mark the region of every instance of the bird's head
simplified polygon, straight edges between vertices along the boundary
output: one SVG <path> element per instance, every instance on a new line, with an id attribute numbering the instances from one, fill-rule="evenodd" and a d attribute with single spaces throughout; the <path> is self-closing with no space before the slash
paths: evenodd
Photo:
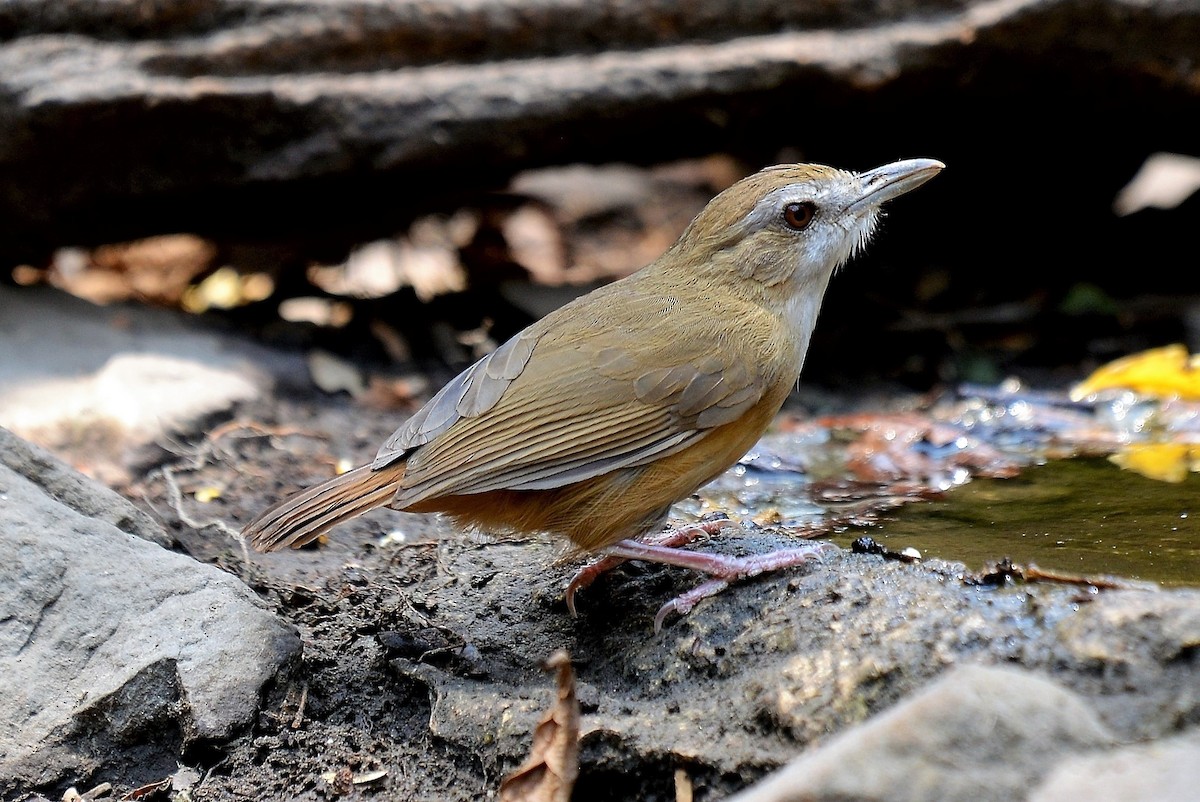
<path id="1" fill-rule="evenodd" d="M 777 287 L 784 297 L 808 290 L 816 293 L 818 303 L 830 276 L 870 239 L 878 221 L 882 204 L 925 183 L 943 169 L 943 163 L 929 159 L 914 159 L 897 162 L 859 173 L 813 164 L 790 164 L 771 166 L 739 181 L 717 195 L 693 221 L 666 257 L 681 272 L 695 271 L 710 280 L 735 279 L 765 287 Z"/>

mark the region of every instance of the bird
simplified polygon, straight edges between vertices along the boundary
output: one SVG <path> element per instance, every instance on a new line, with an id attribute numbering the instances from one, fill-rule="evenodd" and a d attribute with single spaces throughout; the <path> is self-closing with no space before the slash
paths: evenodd
<path id="1" fill-rule="evenodd" d="M 869 242 L 876 230 L 883 204 L 925 183 L 945 167 L 934 159 L 907 159 L 860 172 L 807 163 L 771 165 L 723 189 L 698 214 L 669 249 L 644 268 L 583 295 L 534 322 L 453 378 L 388 438 L 372 461 L 277 502 L 243 527 L 243 536 L 260 552 L 303 546 L 342 522 L 379 507 L 419 513 L 442 513 L 460 527 L 498 534 L 544 534 L 566 539 L 578 552 L 604 554 L 603 564 L 580 572 L 567 588 L 567 604 L 574 615 L 574 594 L 612 563 L 634 558 L 696 569 L 712 579 L 659 610 L 655 630 L 669 611 L 685 613 L 699 600 L 740 578 L 819 557 L 814 545 L 740 559 L 651 542 L 674 504 L 733 466 L 763 436 L 798 380 L 826 288 L 834 273 Z"/>

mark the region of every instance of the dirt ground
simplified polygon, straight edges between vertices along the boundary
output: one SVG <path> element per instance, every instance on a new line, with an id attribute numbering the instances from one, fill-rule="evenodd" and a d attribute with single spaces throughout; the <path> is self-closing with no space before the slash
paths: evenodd
<path id="1" fill-rule="evenodd" d="M 198 800 L 289 798 L 316 799 L 340 795 L 331 775 L 346 768 L 356 776 L 387 771 L 382 779 L 351 788 L 354 794 L 392 798 L 463 800 L 490 796 L 527 750 L 533 722 L 553 697 L 552 680 L 538 664 L 560 646 L 569 650 L 580 674 L 583 712 L 596 712 L 600 696 L 618 685 L 627 695 L 650 667 L 630 663 L 624 656 L 677 638 L 671 627 L 655 636 L 651 621 L 659 606 L 695 581 L 683 571 L 628 565 L 579 595 L 580 618 L 569 617 L 561 591 L 581 562 L 559 544 L 541 541 L 505 542 L 455 531 L 439 518 L 382 510 L 338 528 L 319 547 L 268 555 L 246 553 L 226 528 L 201 525 L 219 519 L 233 528 L 281 496 L 328 476 L 337 460 L 366 461 L 404 415 L 367 411 L 347 399 L 311 398 L 285 400 L 270 409 L 244 409 L 238 420 L 164 472 L 159 469 L 125 491 L 154 509 L 191 554 L 238 574 L 302 634 L 305 655 L 286 683 L 274 690 L 253 732 L 227 745 L 196 745 L 188 756 L 210 769 L 192 797 Z M 583 774 L 576 799 L 675 799 L 675 770 L 684 762 L 660 746 L 628 752 L 621 733 L 598 729 L 584 738 Z M 742 786 L 789 755 L 786 736 L 768 755 L 749 742 L 737 746 L 715 767 L 695 767 L 706 789 L 729 791 Z M 621 710 L 652 730 L 673 707 Z M 760 533 L 761 543 L 736 542 L 739 548 L 787 545 L 784 537 Z M 669 695 L 666 676 L 648 682 L 658 696 Z M 201 505 L 206 492 L 217 497 Z"/>
<path id="2" fill-rule="evenodd" d="M 540 540 L 500 541 L 457 532 L 436 517 L 381 510 L 337 528 L 319 547 L 268 555 L 245 552 L 232 530 L 286 493 L 329 476 L 337 460 L 365 461 L 405 415 L 372 411 L 346 399 L 315 396 L 279 400 L 243 410 L 163 472 L 160 468 L 124 491 L 150 506 L 193 556 L 238 574 L 303 635 L 304 656 L 286 681 L 273 690 L 253 731 L 228 744 L 196 744 L 184 755 L 207 772 L 191 796 L 199 802 L 273 798 L 307 800 L 340 796 L 335 773 L 384 777 L 348 788 L 349 795 L 470 801 L 493 795 L 503 775 L 524 759 L 535 720 L 553 698 L 553 682 L 539 664 L 560 647 L 569 652 L 580 678 L 584 731 L 576 800 L 675 800 L 678 769 L 683 771 L 701 799 L 725 796 L 786 761 L 817 733 L 808 724 L 776 722 L 755 698 L 736 678 L 747 668 L 732 654 L 780 650 L 798 636 L 776 621 L 775 644 L 757 642 L 752 621 L 765 621 L 762 607 L 793 599 L 809 570 L 798 569 L 732 589 L 655 635 L 652 621 L 661 604 L 697 582 L 688 571 L 628 564 L 579 594 L 580 618 L 569 617 L 562 591 L 581 561 L 558 544 Z M 713 539 L 709 551 L 763 551 L 795 544 L 785 533 L 752 527 Z M 833 711 L 844 722 L 862 717 L 864 710 Z M 744 700 L 727 699 L 733 686 Z"/>
<path id="3" fill-rule="evenodd" d="M 748 785 L 805 748 L 891 705 L 950 665 L 963 660 L 1063 667 L 1051 627 L 1079 609 L 1080 591 L 1062 586 L 1000 592 L 963 583 L 964 566 L 933 560 L 916 566 L 838 551 L 821 564 L 744 582 L 653 633 L 652 620 L 660 605 L 697 582 L 687 571 L 630 563 L 579 595 L 580 618 L 569 617 L 561 590 L 580 563 L 554 542 L 504 541 L 459 533 L 437 518 L 381 510 L 340 527 L 320 546 L 286 554 L 247 554 L 231 533 L 263 507 L 293 490 L 329 476 L 338 460 L 366 461 L 405 414 L 367 409 L 347 399 L 291 397 L 242 411 L 164 470 L 157 469 L 124 491 L 155 511 L 191 554 L 238 574 L 303 635 L 303 658 L 271 693 L 253 730 L 227 744 L 192 744 L 183 757 L 203 775 L 189 792 L 196 801 L 356 798 L 471 800 L 494 796 L 502 777 L 526 756 L 535 720 L 554 698 L 553 680 L 539 665 L 558 648 L 567 649 L 576 666 L 584 722 L 576 800 L 674 800 L 682 782 L 700 799 L 717 799 Z M 786 532 L 743 525 L 705 543 L 708 550 L 744 553 L 796 545 Z M 1137 683 L 1115 695 L 1086 672 L 1070 682 L 1122 711 L 1121 693 L 1147 692 Z M 1143 726 L 1128 712 L 1128 730 Z"/>

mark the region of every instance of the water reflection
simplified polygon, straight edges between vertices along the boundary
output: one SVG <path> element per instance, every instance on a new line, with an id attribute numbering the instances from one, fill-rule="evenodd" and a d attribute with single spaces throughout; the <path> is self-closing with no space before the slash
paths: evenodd
<path id="1" fill-rule="evenodd" d="M 843 546 L 865 531 L 891 550 L 914 546 L 926 557 L 935 556 L 962 561 L 974 570 L 1003 557 L 1045 568 L 1085 574 L 1105 574 L 1154 581 L 1168 585 L 1200 585 L 1200 475 L 1191 473 L 1182 484 L 1163 483 L 1124 471 L 1104 459 L 1057 460 L 1026 470 L 1014 480 L 977 479 L 935 500 L 906 507 L 880 519 L 870 530 L 853 529 L 833 539 Z"/>
<path id="2" fill-rule="evenodd" d="M 1017 385 L 994 388 L 965 388 L 922 409 L 785 420 L 735 467 L 675 509 L 676 516 L 690 518 L 719 509 L 736 518 L 785 529 L 796 536 L 828 538 L 844 545 L 865 534 L 896 552 L 913 546 L 924 555 L 961 561 L 974 571 L 1003 558 L 1049 570 L 1140 579 L 1174 585 L 1200 585 L 1200 473 L 1200 404 L 1173 399 L 1151 400 L 1125 392 L 1079 403 L 1060 393 L 1031 392 Z"/>

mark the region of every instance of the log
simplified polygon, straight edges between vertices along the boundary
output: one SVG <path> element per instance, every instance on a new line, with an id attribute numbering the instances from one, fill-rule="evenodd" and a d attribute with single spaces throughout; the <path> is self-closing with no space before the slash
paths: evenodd
<path id="1" fill-rule="evenodd" d="M 848 3 L 712 0 L 596 3 L 585 0 L 426 0 L 386 3 L 375 0 L 55 0 L 10 0 L 0 7 L 0 246 L 10 259 L 66 244 L 92 244 L 181 229 L 212 236 L 311 236 L 314 228 L 348 237 L 392 229 L 407 213 L 448 204 L 463 193 L 499 186 L 520 169 L 553 163 L 623 161 L 640 163 L 723 150 L 767 162 L 785 147 L 818 160 L 864 168 L 900 155 L 928 154 L 959 163 L 1001 150 L 1015 157 L 1108 154 L 1102 184 L 1119 186 L 1149 148 L 1193 147 L 1195 129 L 1178 122 L 1199 117 L 1200 6 L 1193 2 L 1118 0 L 881 0 Z"/>

